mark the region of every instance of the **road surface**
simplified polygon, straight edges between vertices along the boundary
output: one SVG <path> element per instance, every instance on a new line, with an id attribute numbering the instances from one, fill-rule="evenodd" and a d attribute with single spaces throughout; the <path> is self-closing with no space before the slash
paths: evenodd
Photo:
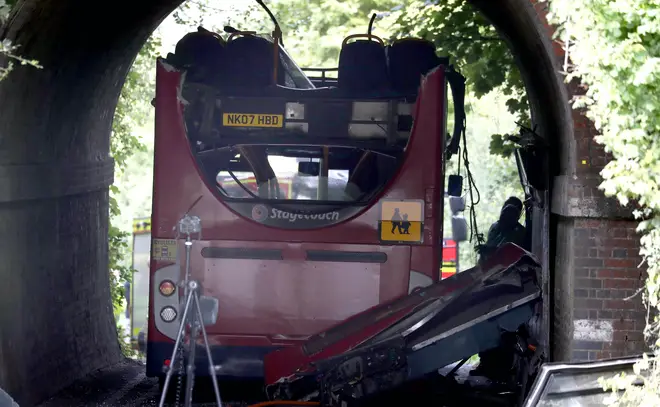
<path id="1" fill-rule="evenodd" d="M 116 365 L 98 371 L 78 381 L 38 407 L 138 407 L 157 406 L 160 398 L 158 379 L 145 377 L 145 364 L 129 359 Z M 215 406 L 211 389 L 209 385 L 201 380 L 196 385 L 195 400 L 200 402 L 195 403 L 195 407 Z M 232 400 L 234 395 L 225 390 L 222 394 L 224 407 L 245 406 L 245 402 L 237 403 Z M 247 391 L 253 395 L 259 392 L 259 388 L 253 385 L 252 389 L 246 388 L 240 389 L 242 394 L 241 398 L 246 396 Z M 176 378 L 172 381 L 171 388 L 175 387 L 177 383 Z M 165 404 L 169 407 L 174 407 L 174 402 Z M 183 405 L 183 391 L 180 404 Z M 236 386 L 232 385 L 232 389 L 236 390 Z"/>
<path id="2" fill-rule="evenodd" d="M 38 407 L 157 407 L 161 396 L 157 378 L 149 378 L 145 376 L 145 364 L 134 360 L 128 359 L 118 364 L 98 371 L 78 381 Z M 262 387 L 260 383 L 242 384 L 221 384 L 221 393 L 224 407 L 244 407 L 260 401 Z M 195 407 L 209 407 L 214 406 L 212 388 L 208 379 L 204 381 L 200 379 L 196 384 L 195 391 Z M 470 369 L 475 367 L 468 362 L 458 370 L 457 376 L 462 379 L 466 378 Z M 441 369 L 446 374 L 454 365 Z M 166 406 L 171 407 L 176 406 L 172 399 Z M 177 386 L 176 378 L 172 381 L 171 388 Z M 181 405 L 183 405 L 183 392 L 181 393 Z"/>

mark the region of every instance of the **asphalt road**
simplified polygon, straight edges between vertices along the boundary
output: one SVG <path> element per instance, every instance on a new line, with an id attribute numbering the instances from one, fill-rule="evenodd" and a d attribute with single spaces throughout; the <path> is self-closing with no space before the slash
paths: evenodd
<path id="1" fill-rule="evenodd" d="M 145 377 L 145 364 L 129 359 L 116 365 L 100 370 L 77 382 L 67 388 L 54 397 L 37 407 L 127 407 L 158 406 L 160 398 L 158 379 Z M 238 389 L 236 385 L 223 385 L 221 391 L 224 407 L 247 406 L 247 402 L 236 402 L 237 399 L 243 400 L 255 397 L 259 393 L 260 388 L 255 384 Z M 196 407 L 214 406 L 212 387 L 203 380 L 198 380 L 195 385 L 195 395 Z M 177 381 L 175 377 L 170 386 L 171 390 L 176 386 Z M 165 405 L 169 407 L 175 407 L 173 400 Z M 181 397 L 181 405 L 183 405 L 183 391 Z"/>
<path id="2" fill-rule="evenodd" d="M 38 407 L 127 407 L 158 406 L 160 395 L 158 379 L 145 377 L 145 364 L 134 360 L 128 359 L 118 364 L 98 371 L 78 381 Z M 258 383 L 221 383 L 221 394 L 224 407 L 245 407 L 251 404 L 259 402 L 262 395 L 262 385 Z M 194 397 L 195 407 L 215 406 L 210 380 L 196 379 Z M 458 370 L 457 375 L 460 381 L 468 376 L 469 370 L 475 366 L 468 363 Z M 170 386 L 172 396 L 166 406 L 175 407 L 173 395 L 177 382 L 175 377 Z M 446 374 L 454 365 L 441 369 L 441 373 Z M 183 391 L 181 392 L 181 405 L 183 405 Z"/>

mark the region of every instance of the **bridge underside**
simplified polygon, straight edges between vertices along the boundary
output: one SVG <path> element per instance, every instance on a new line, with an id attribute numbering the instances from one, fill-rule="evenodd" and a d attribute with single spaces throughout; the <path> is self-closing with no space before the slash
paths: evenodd
<path id="1" fill-rule="evenodd" d="M 179 4 L 181 0 L 157 0 L 98 2 L 79 0 L 24 0 L 18 4 L 2 36 L 20 44 L 22 55 L 40 61 L 45 69 L 17 69 L 8 80 L 0 82 L 0 100 L 4 101 L 0 114 L 0 233 L 4 237 L 0 250 L 0 386 L 14 396 L 21 405 L 32 405 L 90 372 L 120 360 L 109 293 L 107 237 L 108 229 L 108 186 L 112 181 L 113 163 L 108 157 L 110 132 L 114 110 L 125 77 L 138 50 L 156 26 Z M 563 244 L 551 245 L 558 233 L 565 237 L 574 233 L 577 218 L 586 216 L 563 197 L 568 189 L 576 189 L 576 144 L 567 90 L 558 74 L 558 67 L 547 30 L 530 0 L 472 0 L 501 31 L 515 51 L 529 93 L 534 119 L 542 133 L 551 143 L 549 176 L 556 186 L 546 194 L 543 207 L 536 209 L 536 240 L 533 247 L 546 269 L 546 293 L 554 284 L 553 275 L 562 275 L 561 284 L 572 287 L 574 249 Z M 554 312 L 572 319 L 573 292 L 559 290 Z M 572 337 L 559 326 L 557 335 L 569 338 L 556 353 L 561 357 L 571 357 Z M 581 208 L 607 218 L 611 214 L 594 200 L 594 208 Z"/>

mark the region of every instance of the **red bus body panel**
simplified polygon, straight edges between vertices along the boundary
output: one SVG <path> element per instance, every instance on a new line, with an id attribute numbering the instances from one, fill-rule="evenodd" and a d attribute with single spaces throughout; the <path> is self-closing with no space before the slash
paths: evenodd
<path id="1" fill-rule="evenodd" d="M 267 385 L 271 385 L 284 378 L 290 377 L 297 373 L 313 370 L 312 363 L 340 355 L 349 351 L 380 333 L 408 315 L 422 303 L 429 303 L 438 298 L 445 297 L 468 286 L 482 277 L 486 273 L 495 268 L 505 268 L 511 266 L 527 254 L 524 250 L 513 244 L 502 245 L 497 254 L 483 264 L 464 271 L 446 280 L 424 289 L 420 293 L 397 299 L 385 304 L 381 304 L 342 322 L 332 327 L 332 330 L 345 332 L 336 334 L 337 338 L 318 351 L 310 354 L 305 352 L 304 343 L 297 346 L 278 350 L 265 356 L 265 380 Z M 330 337 L 326 332 L 319 332 L 316 337 Z M 364 320 L 357 324 L 352 321 L 359 319 Z"/>
<path id="2" fill-rule="evenodd" d="M 182 74 L 159 59 L 157 73 L 152 239 L 176 239 L 176 224 L 198 198 L 190 213 L 201 218 L 202 229 L 201 240 L 192 242 L 192 278 L 200 281 L 205 294 L 219 299 L 218 323 L 207 328 L 212 347 L 271 347 L 290 346 L 353 315 L 406 294 L 411 270 L 423 273 L 436 282 L 440 277 L 440 255 L 442 244 L 443 156 L 445 129 L 445 78 L 443 69 L 436 69 L 424 78 L 415 109 L 412 133 L 399 170 L 368 208 L 347 221 L 328 227 L 312 230 L 289 230 L 272 228 L 238 215 L 225 205 L 215 185 L 209 185 L 198 168 L 186 136 L 181 95 Z M 423 243 L 416 245 L 393 245 L 380 243 L 378 199 L 416 199 L 425 201 Z M 148 354 L 148 373 L 155 374 L 156 364 L 168 359 L 174 341 L 157 330 L 153 319 L 159 318 L 159 310 L 154 309 L 154 285 L 151 284 L 148 341 L 152 350 L 159 344 L 168 344 Z M 305 261 L 305 251 L 315 249 L 360 252 L 381 252 L 387 254 L 387 262 L 379 263 Z M 270 249 L 281 250 L 282 260 L 206 258 L 200 254 L 203 247 Z M 154 260 L 152 255 L 151 274 L 173 263 Z M 183 268 L 183 241 L 178 239 L 179 262 Z"/>

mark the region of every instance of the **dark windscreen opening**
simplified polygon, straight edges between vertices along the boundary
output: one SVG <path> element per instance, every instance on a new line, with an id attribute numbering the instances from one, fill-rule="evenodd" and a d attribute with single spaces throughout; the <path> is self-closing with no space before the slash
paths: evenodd
<path id="1" fill-rule="evenodd" d="M 284 86 L 303 89 L 309 89 L 315 87 L 304 73 L 302 69 L 298 66 L 283 48 L 280 48 L 280 60 L 281 66 L 284 71 Z"/>
<path id="2" fill-rule="evenodd" d="M 279 69 L 282 69 L 281 76 L 281 82 L 278 84 L 288 87 L 302 89 L 309 89 L 314 88 L 314 86 L 301 69 L 291 57 L 285 49 L 280 45 L 279 50 L 280 64 Z M 274 41 L 271 35 L 262 33 L 256 36 L 266 40 L 271 43 Z"/>
<path id="3" fill-rule="evenodd" d="M 209 152 L 199 153 L 199 158 L 206 174 L 211 177 L 224 197 L 233 200 L 283 200 L 312 203 L 329 202 L 364 203 L 373 198 L 394 175 L 403 153 L 383 152 L 350 147 L 243 145 L 223 147 Z"/>

